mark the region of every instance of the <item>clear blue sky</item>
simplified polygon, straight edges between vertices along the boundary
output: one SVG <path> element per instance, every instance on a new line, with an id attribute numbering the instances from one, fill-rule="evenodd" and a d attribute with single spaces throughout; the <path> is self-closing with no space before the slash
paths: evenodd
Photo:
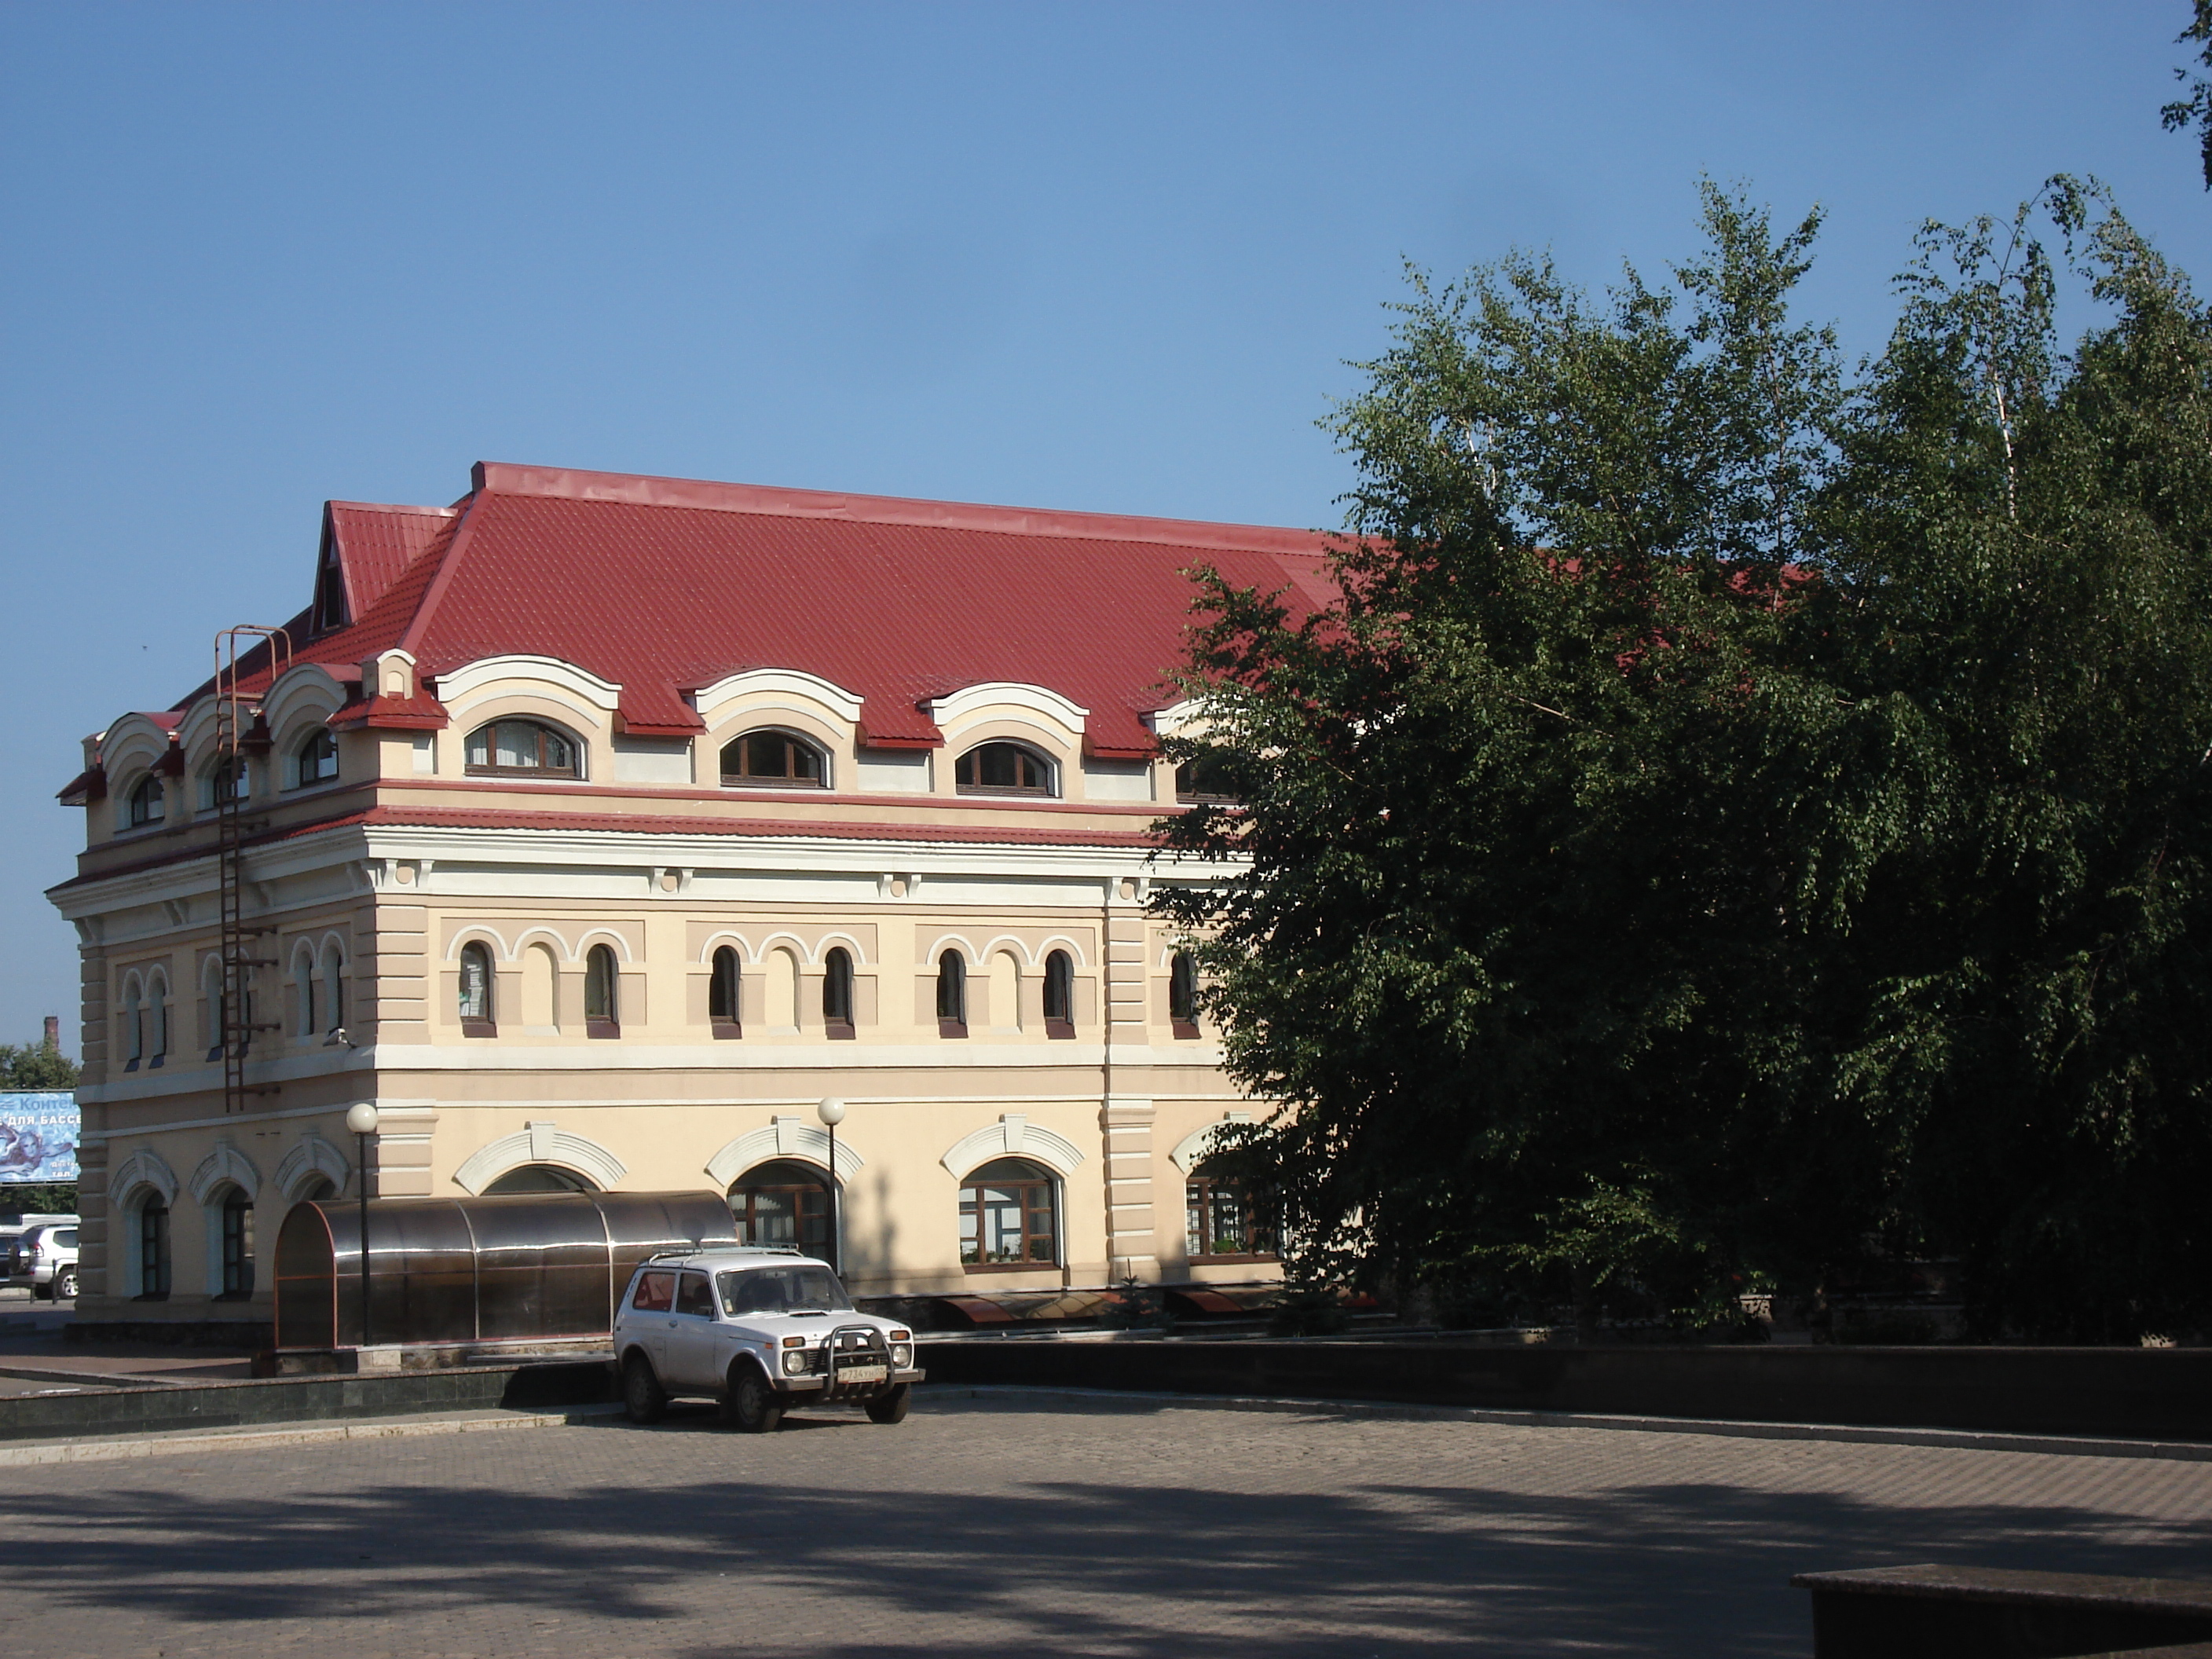
<path id="1" fill-rule="evenodd" d="M 130 708 L 165 707 L 204 675 L 219 626 L 283 620 L 307 599 L 322 500 L 447 502 L 479 458 L 907 495 L 1312 526 L 1334 523 L 1348 470 L 1313 423 L 1382 342 L 1402 258 L 1450 272 L 1519 244 L 1551 246 L 1571 275 L 1602 284 L 1624 255 L 1653 269 L 1686 252 L 1697 174 L 1742 179 L 1784 214 L 1820 200 L 1832 215 L 1807 304 L 1863 351 L 1886 332 L 1891 275 L 1921 218 L 2006 210 L 2057 169 L 2098 173 L 2169 255 L 2212 283 L 2212 213 L 2191 141 L 2159 130 L 2186 0 L 2089 3 L 1243 5 L 222 4 L 0 4 L 0 544 L 13 706 L 0 732 L 0 1040 L 23 1040 L 53 1011 L 75 1043 L 75 945 L 40 891 L 72 873 L 81 823 L 51 796 L 77 769 L 77 738 Z"/>

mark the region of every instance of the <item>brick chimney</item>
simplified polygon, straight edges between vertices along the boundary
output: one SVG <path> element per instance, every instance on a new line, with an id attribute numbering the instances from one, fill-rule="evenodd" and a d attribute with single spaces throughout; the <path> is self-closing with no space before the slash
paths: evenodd
<path id="1" fill-rule="evenodd" d="M 47 1052 L 58 1052 L 59 1043 L 59 1020 L 58 1015 L 49 1014 L 44 1019 L 44 1047 Z"/>

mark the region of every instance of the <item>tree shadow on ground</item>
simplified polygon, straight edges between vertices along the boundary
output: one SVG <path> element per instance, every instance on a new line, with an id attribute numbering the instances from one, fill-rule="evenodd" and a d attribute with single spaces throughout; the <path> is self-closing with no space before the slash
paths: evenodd
<path id="1" fill-rule="evenodd" d="M 1786 1581 L 1794 1571 L 1922 1560 L 2194 1577 L 2212 1565 L 2212 1522 L 2153 1522 L 2074 1505 L 2002 1501 L 1871 1504 L 1826 1490 L 1780 1491 L 1705 1482 L 1631 1485 L 1563 1493 L 1488 1478 L 1475 1458 L 1450 1485 L 1365 1485 L 1251 1493 L 1210 1490 L 1195 1466 L 1188 1484 L 1065 1477 L 964 1491 L 957 1456 L 887 1491 L 802 1484 L 809 1469 L 842 1480 L 842 1466 L 784 1456 L 795 1445 L 884 1431 L 837 1419 L 792 1419 L 775 1464 L 739 1471 L 706 1438 L 679 1475 L 557 1492 L 533 1485 L 412 1483 L 218 1499 L 163 1480 L 159 1464 L 88 1512 L 79 1497 L 24 1492 L 11 1503 L 10 1533 L 39 1538 L 41 1597 L 84 1609 L 130 1602 L 142 1613 L 187 1624 L 430 1615 L 489 1602 L 597 1622 L 609 1651 L 651 1637 L 653 1621 L 726 1612 L 732 1640 L 688 1649 L 653 1641 L 653 1650 L 696 1659 L 739 1650 L 913 1656 L 944 1651 L 939 1617 L 988 1623 L 1006 1649 L 1182 1659 L 1258 1652 L 1297 1659 L 1452 1648 L 1523 1654 L 1563 1648 L 1639 1654 L 1801 1656 L 1809 1652 L 1809 1613 Z M 728 1433 L 694 1411 L 652 1432 L 609 1422 L 585 1431 L 650 1435 L 658 1445 Z"/>

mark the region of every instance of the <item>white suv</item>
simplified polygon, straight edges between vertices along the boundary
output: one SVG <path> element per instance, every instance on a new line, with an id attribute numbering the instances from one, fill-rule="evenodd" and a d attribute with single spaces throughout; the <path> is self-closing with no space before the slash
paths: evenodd
<path id="1" fill-rule="evenodd" d="M 641 1425 L 658 1421 L 672 1396 L 708 1397 L 720 1401 L 726 1418 L 749 1432 L 772 1431 L 793 1405 L 860 1403 L 875 1423 L 896 1424 L 906 1417 L 911 1384 L 921 1379 L 910 1328 L 857 1310 L 830 1266 L 790 1248 L 720 1248 L 654 1257 L 634 1274 L 613 1325 L 613 1344 L 629 1416 Z"/>
<path id="2" fill-rule="evenodd" d="M 78 1231 L 76 1217 L 70 1217 L 28 1225 L 12 1241 L 7 1275 L 9 1285 L 31 1286 L 33 1299 L 75 1300 L 78 1286 Z"/>

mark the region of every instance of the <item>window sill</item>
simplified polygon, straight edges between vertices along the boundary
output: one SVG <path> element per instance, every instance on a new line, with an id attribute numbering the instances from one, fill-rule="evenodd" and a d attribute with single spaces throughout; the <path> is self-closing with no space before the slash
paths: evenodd
<path id="1" fill-rule="evenodd" d="M 735 1022 L 716 1020 L 710 1022 L 710 1035 L 713 1039 L 718 1041 L 734 1041 L 742 1038 L 742 1027 Z"/>
<path id="2" fill-rule="evenodd" d="M 586 1024 L 586 1035 L 588 1039 L 599 1039 L 607 1040 L 618 1039 L 622 1034 L 618 1021 L 587 1018 Z"/>
<path id="3" fill-rule="evenodd" d="M 1055 1261 L 1033 1261 L 993 1263 L 962 1263 L 963 1273 L 969 1274 L 999 1274 L 1019 1273 L 1057 1272 L 1060 1265 Z"/>
<path id="4" fill-rule="evenodd" d="M 782 779 L 762 777 L 739 777 L 725 775 L 720 777 L 720 787 L 726 789 L 813 790 L 826 790 L 829 787 L 825 781 L 810 779 Z"/>
<path id="5" fill-rule="evenodd" d="M 1073 1040 L 1077 1035 L 1076 1028 L 1072 1021 L 1048 1019 L 1045 1024 L 1045 1031 L 1048 1040 Z"/>
<path id="6" fill-rule="evenodd" d="M 961 796 L 1025 799 L 1057 799 L 1054 792 L 1048 788 L 1030 788 L 1014 787 L 992 787 L 971 785 L 957 785 L 955 793 Z"/>
<path id="7" fill-rule="evenodd" d="M 539 780 L 562 782 L 583 781 L 582 775 L 573 769 L 564 770 L 537 767 L 506 768 L 469 765 L 465 768 L 465 776 L 513 780 Z"/>
<path id="8" fill-rule="evenodd" d="M 489 1038 L 497 1036 L 497 1025 L 494 1021 L 463 1018 L 461 1022 L 462 1035 L 465 1037 L 477 1038 Z"/>
<path id="9" fill-rule="evenodd" d="M 1186 1020 L 1172 1020 L 1171 1024 L 1171 1036 L 1179 1040 L 1195 1040 L 1202 1035 L 1196 1023 Z"/>
<path id="10" fill-rule="evenodd" d="M 949 1019 L 940 1017 L 939 1020 L 939 1031 L 940 1038 L 955 1039 L 965 1039 L 969 1035 L 969 1029 L 965 1021 Z"/>
<path id="11" fill-rule="evenodd" d="M 850 1022 L 833 1022 L 825 1023 L 825 1037 L 831 1041 L 852 1041 L 856 1039 L 856 1029 Z"/>

